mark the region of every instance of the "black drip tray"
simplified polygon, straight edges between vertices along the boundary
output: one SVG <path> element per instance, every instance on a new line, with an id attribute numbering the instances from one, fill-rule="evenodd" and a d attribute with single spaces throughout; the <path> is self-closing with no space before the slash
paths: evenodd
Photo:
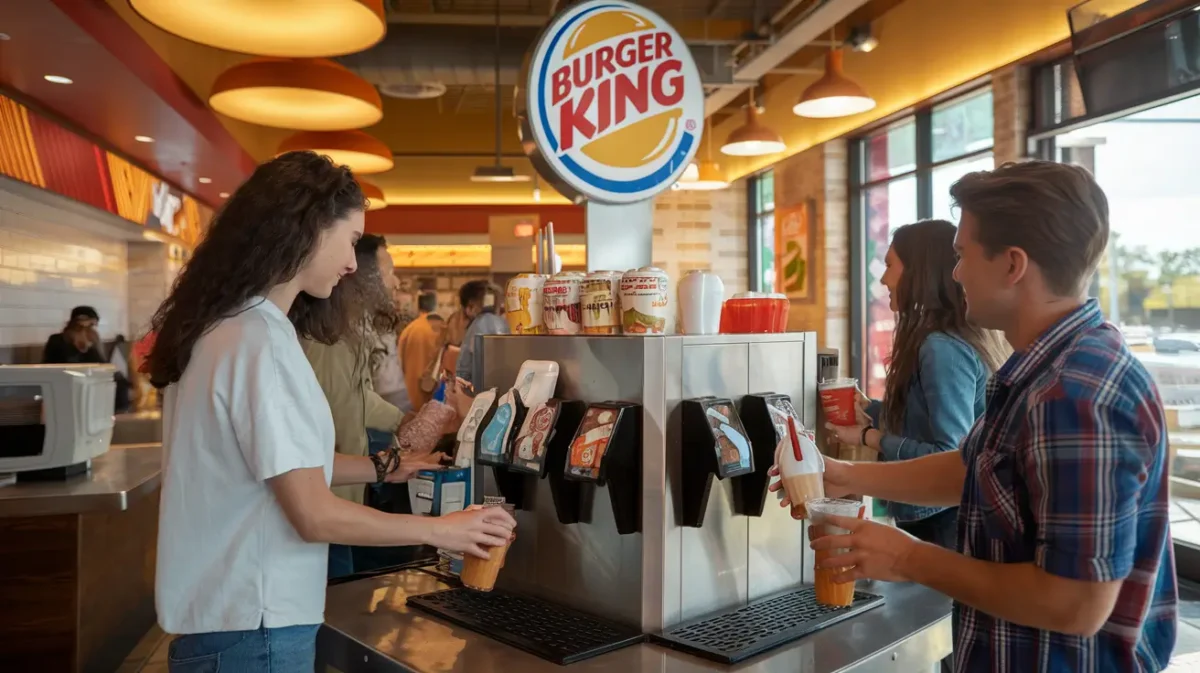
<path id="1" fill-rule="evenodd" d="M 652 638 L 670 647 L 725 664 L 733 664 L 763 653 L 867 610 L 883 604 L 883 596 L 857 591 L 852 605 L 844 608 L 827 607 L 816 603 L 814 587 L 807 587 L 761 600 L 744 607 L 680 625 Z"/>
<path id="2" fill-rule="evenodd" d="M 407 598 L 407 604 L 559 665 L 570 664 L 644 641 L 644 636 L 637 630 L 609 622 L 544 601 L 499 591 L 480 592 L 464 588 L 455 588 Z"/>

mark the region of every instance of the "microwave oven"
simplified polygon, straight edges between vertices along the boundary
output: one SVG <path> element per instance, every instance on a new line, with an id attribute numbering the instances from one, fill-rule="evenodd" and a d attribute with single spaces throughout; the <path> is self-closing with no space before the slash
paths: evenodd
<path id="1" fill-rule="evenodd" d="M 64 475 L 78 473 L 87 469 L 92 459 L 105 453 L 110 447 L 114 424 L 115 367 L 108 364 L 74 365 L 0 365 L 0 473 L 57 472 Z"/>

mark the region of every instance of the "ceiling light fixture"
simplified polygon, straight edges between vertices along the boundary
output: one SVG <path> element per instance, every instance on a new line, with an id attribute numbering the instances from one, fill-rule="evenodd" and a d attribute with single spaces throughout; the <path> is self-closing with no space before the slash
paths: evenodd
<path id="1" fill-rule="evenodd" d="M 73 84 L 73 80 L 67 77 L 58 75 L 46 75 L 42 78 L 50 83 L 61 84 L 66 85 Z"/>
<path id="2" fill-rule="evenodd" d="M 495 150 L 495 160 L 494 165 L 477 167 L 470 179 L 474 182 L 524 182 L 530 179 L 528 175 L 516 174 L 511 167 L 502 165 L 502 98 L 501 75 L 501 12 L 499 0 L 494 0 L 495 40 L 494 66 Z"/>
<path id="3" fill-rule="evenodd" d="M 383 115 L 381 98 L 374 86 L 338 63 L 325 59 L 297 59 L 260 58 L 250 60 L 224 71 L 215 81 L 208 102 L 217 112 L 241 121 L 273 127 L 310 131 L 330 131 L 360 128 L 378 123 Z"/>
<path id="4" fill-rule="evenodd" d="M 279 0 L 196 1 L 166 0 L 127 0 L 133 10 L 149 23 L 186 40 L 230 51 L 267 56 L 304 58 L 340 56 L 364 50 L 379 42 L 385 36 L 387 25 L 383 0 L 327 0 L 287 3 L 286 11 L 281 11 Z"/>
<path id="5" fill-rule="evenodd" d="M 151 143 L 155 142 L 154 138 L 148 136 L 142 135 L 138 135 L 134 137 L 135 141 L 142 143 Z"/>
<path id="6" fill-rule="evenodd" d="M 212 183 L 212 179 L 207 177 L 199 177 L 197 181 L 201 184 L 210 184 Z"/>
<path id="7" fill-rule="evenodd" d="M 749 95 L 749 101 L 746 107 L 746 123 L 731 132 L 721 150 L 723 154 L 734 156 L 761 156 L 779 153 L 786 149 L 786 145 L 779 134 L 758 122 L 759 109 L 755 100 L 753 87 Z"/>
<path id="8" fill-rule="evenodd" d="M 358 180 L 359 185 L 364 195 L 368 199 L 367 212 L 383 209 L 387 207 L 385 194 L 381 188 L 371 183 L 362 180 Z"/>
<path id="9" fill-rule="evenodd" d="M 868 53 L 874 50 L 879 45 L 879 40 L 873 36 L 870 24 L 866 24 L 860 26 L 854 27 L 844 42 L 845 46 L 857 52 Z"/>
<path id="10" fill-rule="evenodd" d="M 219 195 L 220 198 L 225 199 L 229 198 L 230 194 L 227 192 L 220 192 Z"/>
<path id="11" fill-rule="evenodd" d="M 374 174 L 391 170 L 394 166 L 393 152 L 385 143 L 362 131 L 301 132 L 288 137 L 279 146 L 277 155 L 292 151 L 312 151 L 329 157 L 335 164 L 349 166 L 355 174 Z"/>
<path id="12" fill-rule="evenodd" d="M 876 101 L 865 93 L 861 86 L 844 75 L 843 70 L 843 51 L 833 47 L 826 55 L 825 71 L 822 77 L 805 89 L 793 111 L 797 116 L 812 118 L 832 118 L 850 116 L 868 111 L 876 107 Z"/>
<path id="13" fill-rule="evenodd" d="M 730 185 L 725 179 L 718 164 L 712 160 L 711 135 L 711 117 L 706 122 L 704 137 L 706 141 L 706 159 L 697 164 L 690 165 L 686 168 L 680 181 L 676 183 L 681 190 L 705 191 L 719 190 L 726 188 Z M 686 180 L 693 165 L 696 165 L 695 179 Z"/>

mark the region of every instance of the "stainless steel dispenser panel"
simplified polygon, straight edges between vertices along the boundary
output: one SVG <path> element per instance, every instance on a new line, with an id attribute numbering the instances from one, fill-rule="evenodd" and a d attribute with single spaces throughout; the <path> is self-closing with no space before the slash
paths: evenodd
<path id="1" fill-rule="evenodd" d="M 641 626 L 642 588 L 642 534 L 618 536 L 606 487 L 585 486 L 585 493 L 592 493 L 592 503 L 584 505 L 584 513 L 591 512 L 591 521 L 565 526 L 557 521 L 548 480 L 541 479 L 532 493 L 526 492 L 530 508 L 515 513 L 518 523 L 517 538 L 509 552 L 499 582 L 501 586 L 552 600 L 587 612 L 637 626 Z M 483 339 L 483 389 L 496 387 L 503 391 L 511 387 L 524 360 L 554 360 L 560 365 L 556 397 L 596 402 L 618 399 L 643 404 L 643 338 L 621 337 L 488 336 Z M 475 480 L 490 492 L 496 492 L 490 468 L 481 468 L 484 478 Z"/>
<path id="2" fill-rule="evenodd" d="M 727 607 L 745 603 L 748 595 L 748 517 L 733 514 L 731 480 L 718 480 L 714 477 L 702 528 L 679 527 L 681 548 L 678 578 L 681 585 L 680 613 L 676 623 L 714 612 Z M 736 404 L 749 392 L 747 369 L 749 346 L 745 343 L 690 345 L 684 342 L 682 360 L 682 400 L 710 396 L 729 398 Z M 670 474 L 681 474 L 680 463 L 671 463 Z"/>

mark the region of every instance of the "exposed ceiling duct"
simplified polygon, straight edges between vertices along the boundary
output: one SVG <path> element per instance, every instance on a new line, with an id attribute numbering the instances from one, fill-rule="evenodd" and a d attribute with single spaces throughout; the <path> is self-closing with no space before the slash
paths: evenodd
<path id="1" fill-rule="evenodd" d="M 338 59 L 341 63 L 387 93 L 387 89 L 437 84 L 443 86 L 494 86 L 495 56 L 490 46 L 495 40 L 495 27 L 468 25 L 413 25 L 392 23 L 385 39 L 370 49 Z M 542 29 L 535 27 L 506 27 L 501 30 L 500 57 L 500 83 L 505 87 L 517 85 L 523 58 Z"/>
<path id="2" fill-rule="evenodd" d="M 719 87 L 707 96 L 705 104 L 705 116 L 712 115 L 736 100 L 740 94 L 755 85 L 764 76 L 777 68 L 790 57 L 809 44 L 826 37 L 830 30 L 856 10 L 867 4 L 870 0 L 818 0 L 788 27 L 781 32 L 766 46 L 740 64 L 735 69 L 732 84 Z"/>

